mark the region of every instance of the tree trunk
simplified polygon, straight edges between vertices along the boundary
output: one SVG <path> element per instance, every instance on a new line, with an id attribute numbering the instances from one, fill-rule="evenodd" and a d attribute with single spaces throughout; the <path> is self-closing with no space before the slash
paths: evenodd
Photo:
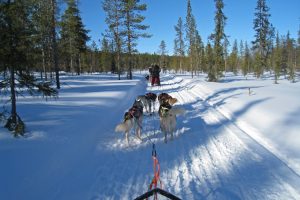
<path id="1" fill-rule="evenodd" d="M 51 17 L 52 25 L 51 29 L 52 33 L 52 62 L 54 66 L 56 81 L 56 85 L 57 89 L 60 89 L 59 69 L 58 64 L 57 51 L 56 34 L 56 25 L 55 16 L 56 4 L 55 0 L 51 0 L 51 6 L 52 12 Z"/>
<path id="2" fill-rule="evenodd" d="M 46 64 L 45 61 L 45 54 L 44 47 L 42 47 L 42 62 L 43 68 L 45 79 L 46 81 L 47 79 Z"/>

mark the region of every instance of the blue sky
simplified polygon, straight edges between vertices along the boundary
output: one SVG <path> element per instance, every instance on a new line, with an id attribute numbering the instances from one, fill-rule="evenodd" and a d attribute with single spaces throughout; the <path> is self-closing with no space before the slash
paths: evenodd
<path id="1" fill-rule="evenodd" d="M 179 16 L 185 21 L 186 11 L 186 0 L 140 0 L 148 5 L 147 10 L 143 13 L 147 20 L 143 22 L 151 27 L 146 31 L 153 36 L 147 39 L 139 39 L 137 48 L 139 52 L 147 52 L 152 53 L 158 51 L 159 44 L 163 40 L 166 42 L 168 53 L 173 55 L 173 43 L 175 36 L 175 32 L 174 27 L 177 23 Z M 224 0 L 224 13 L 227 18 L 225 29 L 226 34 L 230 36 L 230 43 L 232 44 L 234 39 L 248 41 L 248 45 L 252 41 L 254 36 L 253 25 L 254 14 L 257 0 Z M 291 37 L 296 39 L 300 24 L 300 0 L 267 0 L 267 4 L 270 9 L 270 21 L 281 35 L 285 34 L 290 30 Z M 101 0 L 81 0 L 79 6 L 82 18 L 85 25 L 86 29 L 90 30 L 91 39 L 97 41 L 102 38 L 101 34 L 106 30 L 105 18 L 105 14 L 101 6 Z M 214 30 L 214 16 L 215 8 L 213 0 L 191 0 L 192 10 L 196 20 L 198 30 L 204 42 L 206 42 L 208 37 Z"/>

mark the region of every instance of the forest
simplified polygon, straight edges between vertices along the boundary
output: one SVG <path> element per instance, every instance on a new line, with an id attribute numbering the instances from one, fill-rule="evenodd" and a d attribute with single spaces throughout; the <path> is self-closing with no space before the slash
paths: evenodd
<path id="1" fill-rule="evenodd" d="M 192 77 L 200 73 L 207 73 L 207 81 L 219 81 L 225 72 L 241 73 L 245 76 L 252 72 L 258 79 L 266 72 L 270 72 L 274 78 L 274 83 L 278 83 L 278 77 L 283 76 L 292 82 L 296 81 L 297 73 L 300 69 L 300 29 L 298 33 L 298 38 L 292 38 L 289 32 L 282 34 L 270 22 L 271 13 L 267 4 L 266 0 L 257 0 L 257 5 L 254 11 L 253 28 L 255 35 L 253 41 L 240 41 L 234 40 L 233 44 L 229 44 L 228 36 L 225 31 L 227 17 L 224 11 L 224 0 L 215 0 L 215 29 L 209 38 L 202 38 L 197 29 L 197 23 L 192 10 L 191 0 L 186 0 L 186 18 L 179 17 L 177 23 L 171 31 L 175 33 L 173 53 L 167 55 L 165 42 L 162 38 L 158 53 L 139 53 L 136 47 L 140 38 L 151 38 L 151 34 L 146 30 L 150 27 L 144 23 L 145 17 L 142 13 L 147 10 L 147 4 L 142 3 L 138 0 L 101 0 L 102 9 L 98 12 L 104 12 L 106 16 L 104 23 L 109 27 L 103 31 L 101 41 L 90 41 L 89 31 L 83 23 L 78 6 L 79 0 L 66 0 L 62 1 L 54 0 L 0 0 L 0 86 L 1 96 L 10 96 L 6 103 L 11 103 L 11 111 L 1 111 L 1 117 L 7 120 L 5 127 L 12 131 L 23 134 L 25 130 L 25 126 L 16 111 L 16 96 L 26 92 L 32 95 L 41 95 L 45 97 L 57 97 L 60 86 L 60 73 L 67 73 L 78 75 L 83 73 L 110 72 L 118 75 L 119 80 L 124 73 L 128 79 L 132 79 L 132 71 L 147 69 L 151 64 L 156 63 L 160 65 L 162 69 L 181 73 L 190 72 Z M 8 118 L 6 113 L 10 113 Z"/>

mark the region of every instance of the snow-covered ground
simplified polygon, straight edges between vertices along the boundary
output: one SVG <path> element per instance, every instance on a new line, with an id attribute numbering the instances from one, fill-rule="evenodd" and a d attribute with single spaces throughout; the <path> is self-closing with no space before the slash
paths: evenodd
<path id="1" fill-rule="evenodd" d="M 46 101 L 33 97 L 20 98 L 18 102 L 18 112 L 27 125 L 28 132 L 25 138 L 13 138 L 6 129 L 0 127 L 0 199 L 17 200 L 53 199 L 58 200 L 72 199 L 76 200 L 133 199 L 147 191 L 153 175 L 153 162 L 151 157 L 152 143 L 155 143 L 161 170 L 160 176 L 164 189 L 183 199 L 300 199 L 300 86 L 300 82 L 292 84 L 282 79 L 276 86 L 270 78 L 256 79 L 228 75 L 219 83 L 207 83 L 204 75 L 192 78 L 188 75 L 164 74 L 161 79 L 162 85 L 151 87 L 145 82 L 143 74 L 135 74 L 134 80 L 119 80 L 113 75 L 98 75 L 68 76 L 62 77 L 62 86 L 59 99 Z M 114 133 L 115 126 L 122 121 L 124 112 L 131 106 L 136 96 L 150 91 L 157 93 L 166 92 L 179 100 L 176 106 L 181 106 L 187 110 L 185 116 L 178 117 L 175 138 L 166 144 L 159 129 L 159 120 L 157 114 L 144 117 L 143 125 L 142 142 L 132 135 L 128 146 L 123 134 Z"/>

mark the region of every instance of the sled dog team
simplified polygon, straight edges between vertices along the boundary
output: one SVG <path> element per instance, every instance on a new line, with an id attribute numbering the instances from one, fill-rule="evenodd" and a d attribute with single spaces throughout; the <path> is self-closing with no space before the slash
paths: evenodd
<path id="1" fill-rule="evenodd" d="M 145 109 L 147 113 L 153 114 L 155 103 L 157 98 L 159 103 L 159 108 L 158 113 L 160 120 L 160 126 L 161 130 L 164 134 L 164 138 L 165 144 L 167 141 L 167 134 L 171 135 L 171 139 L 173 139 L 173 134 L 176 128 L 176 116 L 184 114 L 185 110 L 182 108 L 176 107 L 172 107 L 178 100 L 166 93 L 162 93 L 158 95 L 158 96 L 154 93 L 149 92 L 144 95 L 137 96 L 131 108 L 124 114 L 124 118 L 123 122 L 117 125 L 115 129 L 116 132 L 124 132 L 127 143 L 129 143 L 129 133 L 131 129 L 134 129 L 137 138 L 141 139 L 142 126 L 143 116 L 143 110 Z"/>

